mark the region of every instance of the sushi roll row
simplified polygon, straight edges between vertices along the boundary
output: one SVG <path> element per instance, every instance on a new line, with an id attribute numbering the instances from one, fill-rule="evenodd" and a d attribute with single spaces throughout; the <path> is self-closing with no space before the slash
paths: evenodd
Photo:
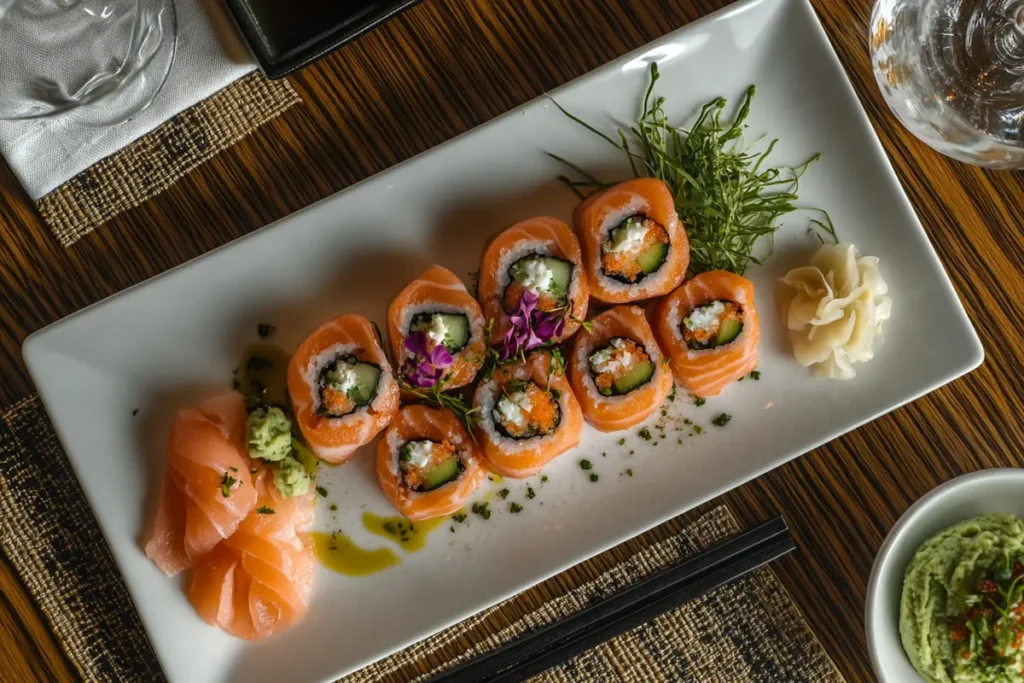
<path id="1" fill-rule="evenodd" d="M 654 179 L 636 179 L 589 196 L 574 213 L 575 231 L 557 218 L 539 217 L 516 224 L 492 238 L 482 255 L 477 298 L 453 272 L 435 265 L 408 284 L 393 300 L 386 315 L 390 360 L 377 327 L 362 316 L 344 315 L 321 326 L 296 350 L 289 368 L 288 383 L 298 425 L 316 456 L 333 463 L 345 462 L 355 450 L 385 432 L 378 446 L 376 473 L 382 490 L 400 512 L 413 521 L 448 514 L 462 506 L 490 471 L 509 477 L 528 477 L 580 441 L 584 421 L 604 432 L 624 430 L 643 421 L 662 404 L 676 380 L 694 396 L 712 396 L 756 367 L 759 326 L 751 283 L 738 275 L 718 271 L 701 274 L 683 283 L 689 262 L 689 243 L 666 184 Z M 451 410 L 417 404 L 423 399 L 474 384 L 472 434 Z M 606 309 L 585 323 L 592 300 Z M 477 381 L 488 357 L 498 361 Z M 558 347 L 571 346 L 565 360 Z"/>

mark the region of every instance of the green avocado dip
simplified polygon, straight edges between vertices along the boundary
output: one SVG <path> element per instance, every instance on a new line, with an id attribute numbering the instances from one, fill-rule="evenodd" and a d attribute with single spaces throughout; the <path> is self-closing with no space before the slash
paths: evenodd
<path id="1" fill-rule="evenodd" d="M 928 683 L 1022 683 L 1024 677 L 1024 522 L 1009 514 L 988 514 L 961 522 L 941 532 L 921 545 L 906 570 L 900 607 L 900 633 L 903 646 L 914 667 Z"/>
<path id="2" fill-rule="evenodd" d="M 274 463 L 273 480 L 280 493 L 287 497 L 306 495 L 310 489 L 317 470 L 317 459 L 303 444 L 292 436 L 290 418 L 279 407 L 261 408 L 254 409 L 249 415 L 246 424 L 246 446 L 250 457 Z"/>

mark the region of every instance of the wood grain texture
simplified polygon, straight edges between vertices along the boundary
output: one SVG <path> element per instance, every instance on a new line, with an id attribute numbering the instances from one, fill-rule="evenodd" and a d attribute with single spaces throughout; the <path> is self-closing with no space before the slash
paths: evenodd
<path id="1" fill-rule="evenodd" d="M 66 251 L 57 245 L 6 168 L 0 168 L 0 403 L 7 404 L 33 392 L 19 353 L 27 334 L 76 310 L 270 222 L 484 122 L 661 35 L 729 3 L 722 0 L 429 0 L 292 78 L 306 104 L 292 110 L 193 173 L 164 194 L 115 220 Z M 1017 173 L 987 172 L 940 157 L 901 128 L 888 111 L 875 86 L 865 49 L 870 0 L 814 0 L 814 5 L 910 197 L 980 333 L 989 357 L 975 373 L 723 496 L 746 525 L 783 511 L 793 528 L 801 550 L 777 564 L 776 571 L 849 681 L 872 680 L 862 625 L 863 600 L 871 561 L 888 528 L 911 502 L 942 481 L 977 468 L 1021 465 L 1024 351 L 1024 326 L 1019 302 L 1024 300 L 1024 201 L 1024 177 Z M 75 678 L 17 578 L 0 561 L 0 678 L 4 681 L 67 680 Z"/>

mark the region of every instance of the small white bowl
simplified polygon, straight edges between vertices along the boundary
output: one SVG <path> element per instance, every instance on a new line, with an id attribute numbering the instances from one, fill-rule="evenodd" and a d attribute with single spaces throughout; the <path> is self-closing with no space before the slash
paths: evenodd
<path id="1" fill-rule="evenodd" d="M 874 670 L 881 683 L 916 683 L 924 681 L 915 671 L 903 649 L 899 631 L 899 609 L 905 569 L 922 543 L 944 529 L 966 519 L 989 513 L 1009 513 L 1024 518 L 1024 470 L 1007 468 L 983 470 L 958 477 L 935 488 L 912 505 L 901 517 L 890 531 L 875 560 L 867 588 L 865 619 L 867 642 Z"/>

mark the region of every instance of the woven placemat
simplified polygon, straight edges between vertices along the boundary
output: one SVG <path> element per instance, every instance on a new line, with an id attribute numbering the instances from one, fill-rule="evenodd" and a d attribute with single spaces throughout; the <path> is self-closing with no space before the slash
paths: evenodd
<path id="1" fill-rule="evenodd" d="M 86 681 L 139 681 L 164 679 L 134 608 L 38 397 L 29 397 L 5 412 L 0 423 L 0 546 L 26 584 L 77 670 Z M 772 571 L 766 567 L 634 629 L 532 679 L 545 682 L 612 681 L 642 682 L 678 680 L 710 682 L 838 683 L 843 680 Z M 426 680 L 429 676 L 602 599 L 645 576 L 740 531 L 726 507 L 720 505 L 667 538 L 633 552 L 621 545 L 410 647 L 342 679 L 344 683 L 393 683 Z M 655 539 L 654 531 L 640 538 Z"/>
<path id="2" fill-rule="evenodd" d="M 147 134 L 77 175 L 35 202 L 41 216 L 63 246 L 68 247 L 110 219 L 161 193 L 189 172 L 248 135 L 301 100 L 287 80 L 270 81 L 257 70 L 224 88 L 208 98 L 174 116 Z"/>

